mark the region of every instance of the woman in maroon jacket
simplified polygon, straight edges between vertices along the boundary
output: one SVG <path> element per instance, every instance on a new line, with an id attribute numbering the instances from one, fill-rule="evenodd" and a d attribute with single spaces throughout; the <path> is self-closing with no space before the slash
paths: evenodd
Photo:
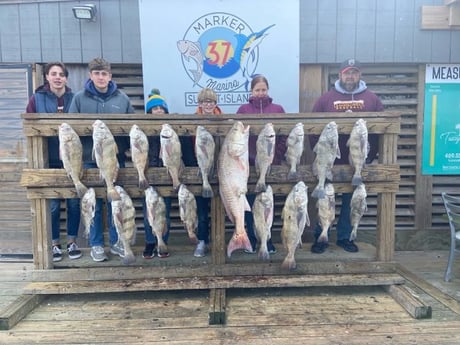
<path id="1" fill-rule="evenodd" d="M 249 103 L 241 105 L 237 111 L 237 114 L 262 114 L 285 113 L 284 108 L 280 105 L 272 103 L 272 99 L 268 94 L 269 87 L 268 80 L 262 75 L 256 75 L 251 82 L 251 96 L 249 99 Z M 255 236 L 253 218 L 252 212 L 246 212 L 245 214 L 246 230 L 253 249 L 252 252 L 245 251 L 249 253 L 256 253 L 257 238 Z M 277 165 L 281 164 L 286 148 L 285 146 L 286 138 L 285 136 L 277 136 L 276 140 L 275 153 L 273 164 Z M 251 135 L 249 139 L 249 161 L 250 165 L 254 166 L 256 151 L 256 145 L 257 135 Z M 268 251 L 272 254 L 277 252 L 270 238 L 267 243 Z M 255 194 L 248 194 L 247 198 L 251 208 L 255 199 Z"/>

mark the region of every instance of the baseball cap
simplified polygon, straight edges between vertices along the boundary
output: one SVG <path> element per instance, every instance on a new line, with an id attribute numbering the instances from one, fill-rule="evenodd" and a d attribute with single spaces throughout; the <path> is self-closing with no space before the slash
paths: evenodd
<path id="1" fill-rule="evenodd" d="M 354 59 L 348 59 L 344 61 L 343 61 L 340 66 L 340 72 L 342 73 L 350 69 L 356 69 L 359 71 L 361 67 L 361 65 L 359 61 Z"/>

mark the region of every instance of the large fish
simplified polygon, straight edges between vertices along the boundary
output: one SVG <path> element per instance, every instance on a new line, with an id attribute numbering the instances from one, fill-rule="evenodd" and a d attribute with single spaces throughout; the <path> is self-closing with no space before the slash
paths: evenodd
<path id="1" fill-rule="evenodd" d="M 191 242 L 196 244 L 198 241 L 196 234 L 196 230 L 198 225 L 197 210 L 197 206 L 195 196 L 187 188 L 183 183 L 179 186 L 178 197 L 180 216 L 181 220 L 184 224 Z"/>
<path id="2" fill-rule="evenodd" d="M 102 120 L 96 120 L 93 124 L 93 159 L 95 158 L 101 176 L 105 181 L 107 188 L 107 197 L 109 201 L 116 200 L 120 200 L 120 196 L 114 187 L 114 183 L 117 179 L 119 168 L 119 164 L 117 158 L 118 148 L 114 138 L 110 130 Z"/>
<path id="3" fill-rule="evenodd" d="M 68 123 L 62 123 L 59 127 L 59 155 L 67 174 L 72 180 L 75 186 L 78 196 L 81 197 L 87 192 L 87 188 L 80 180 L 83 174 L 82 159 L 82 145 L 78 135 Z"/>
<path id="4" fill-rule="evenodd" d="M 135 218 L 135 209 L 132 200 L 123 188 L 119 186 L 114 186 L 120 196 L 120 200 L 113 200 L 111 204 L 112 212 L 113 222 L 118 234 L 118 241 L 121 241 L 122 247 L 124 250 L 123 264 L 128 264 L 132 263 L 136 260 L 131 247 L 135 242 L 136 229 Z"/>
<path id="5" fill-rule="evenodd" d="M 144 190 L 149 187 L 149 183 L 147 179 L 145 174 L 148 164 L 148 157 L 149 145 L 147 137 L 143 131 L 135 123 L 131 128 L 129 135 L 130 137 L 130 143 L 131 155 L 132 161 L 134 166 L 138 172 L 139 180 L 139 188 Z"/>
<path id="6" fill-rule="evenodd" d="M 83 234 L 84 237 L 87 238 L 89 237 L 90 227 L 93 223 L 93 220 L 95 215 L 95 211 L 96 197 L 94 188 L 89 188 L 86 192 L 81 199 L 80 204 L 80 216 L 79 233 Z"/>
<path id="7" fill-rule="evenodd" d="M 183 165 L 182 158 L 181 145 L 177 134 L 172 127 L 168 124 L 163 124 L 160 134 L 160 157 L 163 161 L 163 165 L 167 168 L 168 172 L 172 179 L 173 187 L 176 191 L 178 187 L 179 189 L 180 181 L 179 176 Z"/>
<path id="8" fill-rule="evenodd" d="M 290 168 L 287 178 L 290 179 L 298 179 L 297 166 L 300 162 L 301 157 L 304 149 L 304 127 L 303 123 L 297 123 L 295 127 L 291 130 L 286 142 L 287 149 L 285 155 L 286 160 Z"/>
<path id="9" fill-rule="evenodd" d="M 341 155 L 338 140 L 338 132 L 336 123 L 331 120 L 324 128 L 313 150 L 316 155 L 315 159 L 312 165 L 313 174 L 318 177 L 318 183 L 312 193 L 312 197 L 315 197 L 319 199 L 325 197 L 325 192 L 324 188 L 326 179 L 332 181 L 333 178 L 332 173 L 332 169 L 335 159 L 341 157 Z"/>
<path id="10" fill-rule="evenodd" d="M 246 249 L 252 251 L 252 247 L 244 227 L 244 217 L 245 211 L 250 211 L 250 207 L 246 197 L 249 172 L 248 145 L 249 135 L 249 126 L 245 129 L 243 123 L 238 121 L 234 123 L 232 127 L 227 134 L 219 154 L 218 167 L 219 189 L 220 195 L 227 215 L 231 221 L 235 226 L 235 231 L 227 246 L 227 254 L 229 258 L 232 252 L 237 249 Z"/>
<path id="11" fill-rule="evenodd" d="M 291 270 L 296 268 L 295 253 L 298 246 L 301 246 L 301 239 L 305 226 L 310 224 L 308 213 L 308 187 L 300 180 L 292 189 L 286 199 L 282 212 L 283 226 L 282 224 L 281 236 L 284 247 L 287 251 L 287 254 L 282 264 L 282 268 Z"/>
<path id="12" fill-rule="evenodd" d="M 196 64 L 196 69 L 189 69 L 188 71 L 192 74 L 194 83 L 193 86 L 195 86 L 200 80 L 202 76 L 203 72 L 203 63 L 204 59 L 199 42 L 194 42 L 187 40 L 179 40 L 177 43 L 177 47 L 182 56 L 186 61 L 190 61 L 191 58 Z"/>
<path id="13" fill-rule="evenodd" d="M 215 147 L 215 143 L 212 135 L 202 126 L 197 126 L 196 132 L 195 149 L 198 164 L 202 178 L 202 196 L 205 198 L 213 198 L 213 191 L 208 179 L 213 169 L 214 161 Z"/>
<path id="14" fill-rule="evenodd" d="M 166 244 L 163 239 L 163 235 L 167 232 L 166 219 L 166 208 L 164 200 L 152 186 L 149 186 L 145 191 L 145 196 L 147 215 L 148 221 L 157 240 L 158 251 L 161 255 L 161 253 L 167 253 L 168 249 Z"/>
<path id="15" fill-rule="evenodd" d="M 367 195 L 366 190 L 364 184 L 359 184 L 355 189 L 352 196 L 350 204 L 351 205 L 350 218 L 352 229 L 349 240 L 354 241 L 357 236 L 357 231 L 359 223 L 365 211 L 367 211 L 367 204 L 366 199 Z"/>
<path id="16" fill-rule="evenodd" d="M 272 123 L 267 123 L 261 131 L 258 136 L 256 144 L 256 151 L 255 164 L 256 170 L 259 175 L 257 183 L 256 182 L 255 193 L 265 191 L 266 187 L 265 182 L 266 174 L 268 173 L 274 157 L 275 151 L 276 134 Z"/>
<path id="17" fill-rule="evenodd" d="M 267 242 L 271 237 L 271 230 L 273 222 L 274 208 L 273 192 L 271 187 L 272 186 L 268 185 L 265 191 L 257 194 L 253 205 L 252 210 L 254 221 L 255 233 L 260 243 L 258 257 L 263 260 L 269 260 L 269 252 L 267 246 Z"/>
<path id="18" fill-rule="evenodd" d="M 349 159 L 350 163 L 354 168 L 354 174 L 352 178 L 352 186 L 359 186 L 362 182 L 361 171 L 364 166 L 369 152 L 368 131 L 366 126 L 366 122 L 362 119 L 358 119 L 355 124 L 351 132 L 347 145 L 349 148 Z"/>
<path id="19" fill-rule="evenodd" d="M 325 195 L 321 198 L 319 198 L 317 202 L 319 223 L 320 223 L 322 230 L 320 235 L 316 241 L 328 243 L 328 231 L 330 227 L 334 221 L 335 217 L 335 191 L 333 185 L 330 183 L 326 183 L 325 188 Z"/>

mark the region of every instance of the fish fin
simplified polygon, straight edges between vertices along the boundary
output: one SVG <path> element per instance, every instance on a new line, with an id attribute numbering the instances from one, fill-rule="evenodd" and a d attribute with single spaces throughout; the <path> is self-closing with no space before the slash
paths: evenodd
<path id="1" fill-rule="evenodd" d="M 246 232 L 243 232 L 238 234 L 234 233 L 228 244 L 227 249 L 227 256 L 230 257 L 233 251 L 239 249 L 245 249 L 251 251 L 253 250 L 250 242 Z"/>
<path id="2" fill-rule="evenodd" d="M 313 191 L 312 190 L 311 196 L 316 198 L 319 199 L 320 199 L 326 196 L 325 191 L 323 186 L 317 185 Z"/>
<path id="3" fill-rule="evenodd" d="M 146 178 L 139 180 L 139 188 L 143 190 L 147 189 L 150 185 L 147 179 Z"/>
<path id="4" fill-rule="evenodd" d="M 111 202 L 117 200 L 121 200 L 121 198 L 119 194 L 116 189 L 112 187 L 113 188 L 108 189 L 107 192 L 107 198 L 109 202 Z"/>
<path id="5" fill-rule="evenodd" d="M 336 157 L 336 158 L 340 159 L 341 157 L 341 153 L 340 148 L 337 144 Z"/>
<path id="6" fill-rule="evenodd" d="M 245 201 L 245 206 L 244 210 L 248 212 L 251 212 L 251 208 L 247 199 L 245 195 L 244 197 Z"/>
<path id="7" fill-rule="evenodd" d="M 282 268 L 285 269 L 290 270 L 294 270 L 296 269 L 296 265 L 295 258 L 288 255 L 287 255 L 281 265 Z"/>
<path id="8" fill-rule="evenodd" d="M 260 260 L 267 261 L 270 259 L 270 255 L 268 250 L 266 241 L 262 241 L 258 252 L 258 257 Z"/>
<path id="9" fill-rule="evenodd" d="M 352 179 L 352 186 L 357 186 L 361 184 L 362 182 L 362 177 L 359 175 L 354 175 Z"/>
<path id="10" fill-rule="evenodd" d="M 214 196 L 213 191 L 210 185 L 209 185 L 204 186 L 203 184 L 202 193 L 202 197 L 207 198 L 212 198 Z"/>
<path id="11" fill-rule="evenodd" d="M 78 197 L 81 198 L 88 190 L 88 188 L 80 181 L 79 183 L 75 184 L 76 189 Z"/>

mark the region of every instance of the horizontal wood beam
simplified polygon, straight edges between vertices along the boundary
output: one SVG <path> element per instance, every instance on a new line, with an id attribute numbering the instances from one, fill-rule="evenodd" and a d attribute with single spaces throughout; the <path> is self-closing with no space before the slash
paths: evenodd
<path id="1" fill-rule="evenodd" d="M 24 289 L 24 294 L 76 294 L 122 292 L 151 291 L 211 289 L 246 288 L 269 288 L 292 287 L 346 286 L 373 286 L 384 285 L 403 284 L 404 280 L 399 274 L 348 274 L 330 275 L 326 275 L 278 276 L 244 276 L 222 277 L 215 276 L 201 277 L 167 278 L 145 279 L 128 280 L 124 279 L 115 281 L 84 281 L 62 282 L 33 282 L 27 285 Z"/>
<path id="2" fill-rule="evenodd" d="M 460 7 L 452 5 L 450 6 L 422 6 L 421 21 L 421 29 L 428 30 L 460 30 Z"/>

